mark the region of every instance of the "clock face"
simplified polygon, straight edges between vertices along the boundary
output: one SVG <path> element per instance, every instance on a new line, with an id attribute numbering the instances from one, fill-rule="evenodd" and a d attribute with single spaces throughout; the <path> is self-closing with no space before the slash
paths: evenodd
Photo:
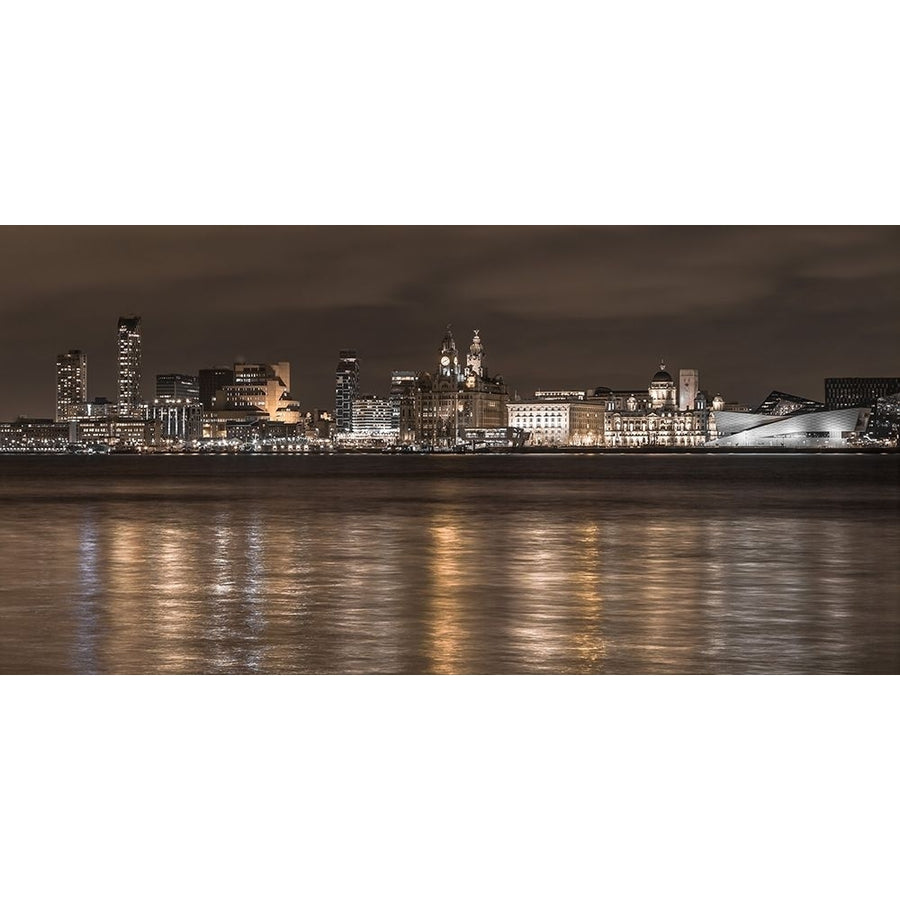
<path id="1" fill-rule="evenodd" d="M 445 366 L 449 365 L 450 360 L 448 356 L 445 355 L 441 357 L 441 365 Z"/>

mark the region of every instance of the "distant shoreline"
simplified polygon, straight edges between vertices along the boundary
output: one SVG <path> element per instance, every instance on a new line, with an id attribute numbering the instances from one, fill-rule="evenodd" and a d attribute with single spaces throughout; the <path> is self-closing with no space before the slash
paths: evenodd
<path id="1" fill-rule="evenodd" d="M 562 456 L 607 455 L 622 456 L 753 455 L 889 455 L 898 453 L 898 447 L 882 446 L 875 447 L 813 448 L 762 447 L 730 447 L 726 448 L 704 447 L 642 447 L 638 448 L 602 447 L 566 447 L 498 448 L 458 451 L 427 451 L 383 450 L 356 448 L 352 449 L 293 451 L 279 450 L 213 450 L 180 452 L 156 451 L 113 451 L 109 453 L 91 453 L 64 451 L 0 450 L 0 457 L 43 457 L 94 458 L 111 456 L 138 457 L 287 457 L 376 456 L 405 457 Z"/>

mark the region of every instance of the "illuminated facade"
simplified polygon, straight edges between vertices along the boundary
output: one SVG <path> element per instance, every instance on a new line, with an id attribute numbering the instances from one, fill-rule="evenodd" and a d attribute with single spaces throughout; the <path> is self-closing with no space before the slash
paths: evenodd
<path id="1" fill-rule="evenodd" d="M 123 317 L 118 319 L 117 353 L 118 375 L 118 414 L 123 417 L 130 417 L 138 414 L 141 403 L 142 351 L 141 317 Z"/>
<path id="2" fill-rule="evenodd" d="M 156 375 L 156 398 L 200 402 L 199 376 L 174 373 Z"/>
<path id="3" fill-rule="evenodd" d="M 290 393 L 290 363 L 281 362 L 271 364 L 261 363 L 256 364 L 236 363 L 234 367 L 234 383 L 221 388 L 217 391 L 213 406 L 213 413 L 233 413 L 232 418 L 266 418 L 270 421 L 296 425 L 301 419 L 300 407 Z"/>
<path id="4" fill-rule="evenodd" d="M 828 408 L 835 409 L 850 407 L 873 406 L 879 398 L 900 393 L 900 377 L 834 377 L 825 379 L 825 403 Z"/>
<path id="5" fill-rule="evenodd" d="M 0 423 L 0 452 L 26 452 L 43 451 L 62 452 L 67 449 L 72 439 L 72 431 L 76 426 L 70 422 L 23 417 L 19 417 L 14 423 Z"/>
<path id="6" fill-rule="evenodd" d="M 72 421 L 79 416 L 81 410 L 86 403 L 87 393 L 87 356 L 80 350 L 75 349 L 57 356 L 56 369 L 56 421 L 61 422 Z"/>
<path id="7" fill-rule="evenodd" d="M 699 372 L 695 369 L 680 369 L 678 383 L 678 407 L 681 412 L 694 408 L 697 396 L 700 390 L 699 381 Z"/>
<path id="8" fill-rule="evenodd" d="M 158 397 L 145 408 L 145 419 L 160 422 L 161 439 L 183 443 L 189 443 L 200 439 L 203 435 L 203 407 L 199 400 L 190 400 Z"/>
<path id="9" fill-rule="evenodd" d="M 418 372 L 407 370 L 396 370 L 391 373 L 390 399 L 392 410 L 392 416 L 391 421 L 392 427 L 399 435 L 400 429 L 401 405 L 404 394 L 410 389 L 414 389 L 418 381 Z"/>
<path id="10" fill-rule="evenodd" d="M 161 422 L 136 418 L 119 418 L 96 418 L 80 420 L 75 425 L 75 441 L 80 444 L 93 444 L 113 446 L 127 445 L 132 447 L 153 446 L 159 443 L 161 438 Z"/>
<path id="11" fill-rule="evenodd" d="M 336 371 L 335 404 L 335 429 L 337 433 L 350 433 L 353 429 L 353 402 L 358 396 L 360 371 L 358 355 L 355 349 L 345 349 L 340 351 L 340 357 Z"/>
<path id="12" fill-rule="evenodd" d="M 459 354 L 449 325 L 439 348 L 436 372 L 418 374 L 414 383 L 406 380 L 400 400 L 398 436 L 401 443 L 439 449 L 450 449 L 465 443 L 464 432 L 468 429 L 489 429 L 506 428 L 508 391 L 501 377 L 490 375 L 485 364 L 485 352 L 480 333 L 476 330 L 467 354 L 465 367 L 460 365 Z"/>
<path id="13" fill-rule="evenodd" d="M 825 405 L 817 401 L 779 391 L 772 391 L 760 405 L 753 411 L 758 414 L 783 416 L 799 411 L 815 411 L 824 409 Z"/>
<path id="14" fill-rule="evenodd" d="M 392 404 L 390 399 L 382 398 L 372 395 L 363 395 L 354 400 L 353 407 L 353 430 L 350 434 L 353 438 L 364 439 L 374 439 L 393 442 L 398 432 L 392 425 Z"/>
<path id="15" fill-rule="evenodd" d="M 646 393 L 634 392 L 625 397 L 625 392 L 600 393 L 605 389 L 597 389 L 596 397 L 606 397 L 607 410 L 604 440 L 606 446 L 628 448 L 659 446 L 664 447 L 689 447 L 702 445 L 715 433 L 716 421 L 714 413 L 707 408 L 705 395 L 699 391 L 695 394 L 691 408 L 681 410 L 676 399 L 676 384 L 662 363 L 653 377 Z"/>
<path id="16" fill-rule="evenodd" d="M 606 413 L 602 403 L 586 401 L 582 402 L 564 402 L 529 401 L 525 402 L 512 402 L 507 405 L 509 427 L 519 429 L 526 433 L 528 444 L 534 446 L 593 446 L 602 445 L 604 440 L 604 426 Z"/>
<path id="17" fill-rule="evenodd" d="M 722 411 L 716 414 L 720 437 L 710 442 L 712 447 L 732 447 L 789 448 L 793 449 L 816 448 L 837 448 L 845 446 L 865 431 L 871 411 L 869 407 L 851 407 L 838 410 L 802 411 L 787 416 L 778 416 L 750 413 Z"/>

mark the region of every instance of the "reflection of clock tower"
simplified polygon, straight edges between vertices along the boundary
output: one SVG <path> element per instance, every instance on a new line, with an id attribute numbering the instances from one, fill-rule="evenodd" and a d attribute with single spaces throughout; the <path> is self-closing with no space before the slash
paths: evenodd
<path id="1" fill-rule="evenodd" d="M 459 377 L 459 363 L 457 350 L 450 326 L 448 325 L 447 330 L 442 343 L 440 354 L 438 376 L 444 378 L 454 378 L 458 383 Z"/>

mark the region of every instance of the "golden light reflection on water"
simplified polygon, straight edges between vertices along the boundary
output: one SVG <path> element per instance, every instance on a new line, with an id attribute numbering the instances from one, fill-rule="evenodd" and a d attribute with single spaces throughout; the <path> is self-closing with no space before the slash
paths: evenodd
<path id="1" fill-rule="evenodd" d="M 606 653 L 606 642 L 603 636 L 602 568 L 604 564 L 601 526 L 595 522 L 587 522 L 581 526 L 578 532 L 578 555 L 582 562 L 575 574 L 575 584 L 580 624 L 575 632 L 573 644 L 579 659 L 574 669 L 579 672 L 591 672 L 602 671 Z"/>
<path id="2" fill-rule="evenodd" d="M 465 661 L 462 655 L 462 650 L 466 636 L 462 625 L 458 593 L 472 573 L 465 568 L 463 562 L 467 550 L 465 542 L 466 533 L 462 525 L 448 520 L 446 509 L 438 507 L 434 512 L 429 531 L 431 547 L 430 566 L 432 590 L 428 599 L 429 622 L 426 655 L 430 663 L 429 671 L 439 674 L 448 674 L 465 670 Z"/>
<path id="3" fill-rule="evenodd" d="M 900 671 L 900 561 L 885 549 L 900 540 L 898 518 L 889 501 L 878 514 L 882 485 L 861 513 L 846 512 L 859 487 L 851 481 L 839 505 L 817 484 L 783 503 L 783 491 L 718 484 L 715 501 L 697 509 L 697 494 L 667 481 L 664 506 L 643 502 L 645 488 L 595 478 L 518 481 L 507 478 L 347 479 L 340 475 L 294 483 L 272 478 L 191 482 L 189 497 L 180 496 L 184 483 L 141 482 L 129 500 L 130 482 L 91 487 L 90 497 L 60 500 L 35 482 L 6 500 L 13 513 L 0 519 L 0 671 L 157 672 L 648 672 Z M 41 560 L 38 578 L 26 561 Z"/>

